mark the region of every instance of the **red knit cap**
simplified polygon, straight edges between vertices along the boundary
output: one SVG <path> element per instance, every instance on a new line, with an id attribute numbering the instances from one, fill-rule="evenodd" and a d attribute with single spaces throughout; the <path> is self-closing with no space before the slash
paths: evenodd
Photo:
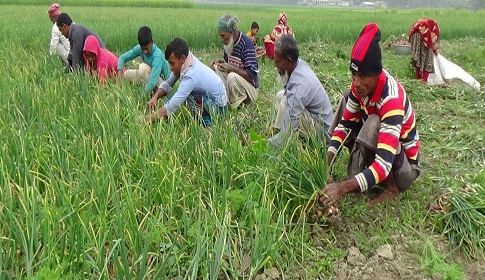
<path id="1" fill-rule="evenodd" d="M 48 14 L 54 16 L 59 16 L 61 13 L 60 8 L 60 4 L 56 3 L 54 3 L 49 7 L 48 12 Z"/>
<path id="2" fill-rule="evenodd" d="M 352 50 L 350 66 L 350 70 L 357 72 L 363 75 L 372 76 L 378 75 L 382 72 L 381 51 L 379 43 L 381 37 L 381 33 L 379 27 L 374 23 L 368 23 L 361 32 L 358 39 L 355 44 Z"/>

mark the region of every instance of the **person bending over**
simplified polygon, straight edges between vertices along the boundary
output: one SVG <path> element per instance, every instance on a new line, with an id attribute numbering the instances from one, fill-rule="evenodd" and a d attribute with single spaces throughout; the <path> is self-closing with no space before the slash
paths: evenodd
<path id="1" fill-rule="evenodd" d="M 157 89 L 158 85 L 169 77 L 171 72 L 167 62 L 162 52 L 153 41 L 151 28 L 144 26 L 139 29 L 138 36 L 138 40 L 139 44 L 123 54 L 118 59 L 118 76 L 123 77 L 132 82 L 145 84 L 145 86 L 141 93 L 142 96 L 147 96 Z M 124 64 L 129 61 L 130 61 L 138 57 L 142 57 L 143 62 L 139 65 L 138 69 L 129 69 L 124 72 Z"/>
<path id="2" fill-rule="evenodd" d="M 295 134 L 305 138 L 315 134 L 315 132 L 321 133 L 324 139 L 330 139 L 328 130 L 333 120 L 333 114 L 331 104 L 328 95 L 315 74 L 308 64 L 299 57 L 299 51 L 296 40 L 292 35 L 283 35 L 276 40 L 275 45 L 275 50 L 274 63 L 278 72 L 277 81 L 284 85 L 284 90 L 279 91 L 276 95 L 276 103 L 277 115 L 273 127 L 278 133 L 269 139 L 269 142 L 282 147 L 290 135 Z"/>
<path id="3" fill-rule="evenodd" d="M 56 23 L 60 31 L 65 37 L 69 39 L 70 43 L 70 53 L 68 57 L 68 62 L 67 71 L 79 71 L 85 69 L 85 61 L 83 57 L 84 44 L 88 36 L 92 35 L 98 40 L 100 48 L 106 49 L 105 45 L 96 33 L 79 24 L 75 24 L 67 13 L 61 13 L 58 17 Z"/>
<path id="4" fill-rule="evenodd" d="M 85 61 L 86 69 L 90 75 L 95 77 L 104 85 L 108 77 L 114 79 L 117 73 L 118 57 L 109 51 L 109 50 L 101 48 L 99 43 L 95 36 L 91 35 L 86 38 L 84 46 L 83 56 Z"/>
<path id="5" fill-rule="evenodd" d="M 380 43 L 381 33 L 377 24 L 372 23 L 365 26 L 354 46 L 351 54 L 350 69 L 352 73 L 352 81 L 349 92 L 343 97 L 335 115 L 335 119 L 338 124 L 335 128 L 327 152 L 327 164 L 331 163 L 340 146 L 344 145 L 350 149 L 350 156 L 348 166 L 348 179 L 340 182 L 330 183 L 322 189 L 318 202 L 325 207 L 331 207 L 349 192 L 367 191 L 377 184 L 384 189 L 383 193 L 368 204 L 372 206 L 377 203 L 396 198 L 399 193 L 408 190 L 420 173 L 419 164 L 419 156 L 420 142 L 416 127 L 415 114 L 408 96 L 401 84 L 382 68 Z"/>
<path id="6" fill-rule="evenodd" d="M 211 126 L 213 122 L 213 118 L 214 114 L 223 114 L 227 109 L 227 100 L 225 88 L 221 79 L 211 69 L 196 58 L 189 50 L 187 43 L 182 38 L 176 38 L 168 44 L 165 50 L 165 57 L 169 62 L 170 68 L 172 72 L 169 78 L 160 84 L 159 89 L 147 104 L 151 113 L 144 118 L 149 124 L 159 118 L 166 119 L 172 114 L 179 109 L 179 107 L 187 101 L 190 110 L 197 118 L 201 118 L 204 126 Z M 167 95 L 172 89 L 178 80 L 181 80 L 177 90 L 171 98 L 161 107 L 155 112 L 155 108 L 159 99 Z"/>

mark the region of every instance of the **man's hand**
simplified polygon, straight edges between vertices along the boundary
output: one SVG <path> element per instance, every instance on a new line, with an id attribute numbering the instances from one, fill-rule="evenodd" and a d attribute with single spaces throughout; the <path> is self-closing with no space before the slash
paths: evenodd
<path id="1" fill-rule="evenodd" d="M 223 61 L 221 60 L 213 60 L 211 63 L 211 67 L 214 71 L 215 70 L 217 65 L 221 63 L 223 63 Z"/>
<path id="2" fill-rule="evenodd" d="M 323 188 L 319 194 L 319 197 L 318 201 L 321 205 L 325 207 L 329 207 L 336 204 L 342 197 L 348 193 L 352 192 L 356 192 L 360 191 L 360 187 L 355 176 L 353 178 L 343 181 L 336 183 L 332 183 L 328 184 Z"/>
<path id="3" fill-rule="evenodd" d="M 152 97 L 147 103 L 147 108 L 149 113 L 150 113 L 154 112 L 155 108 L 156 104 L 157 106 L 158 99 L 156 95 Z"/>
<path id="4" fill-rule="evenodd" d="M 329 207 L 335 205 L 345 193 L 344 190 L 340 184 L 341 183 L 330 183 L 322 189 L 319 195 L 318 201 L 321 206 L 325 207 Z"/>
<path id="5" fill-rule="evenodd" d="M 218 69 L 224 72 L 229 72 L 227 73 L 235 71 L 236 67 L 233 65 L 229 63 L 219 63 L 218 65 Z"/>

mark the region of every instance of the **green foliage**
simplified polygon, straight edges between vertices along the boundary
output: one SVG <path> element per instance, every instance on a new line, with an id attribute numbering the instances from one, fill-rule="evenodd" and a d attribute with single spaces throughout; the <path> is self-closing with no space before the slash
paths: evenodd
<path id="1" fill-rule="evenodd" d="M 250 129 L 250 138 L 253 144 L 253 148 L 256 153 L 261 154 L 266 152 L 268 147 L 267 139 L 265 138 L 263 134 L 258 134 L 252 129 Z"/>
<path id="2" fill-rule="evenodd" d="M 366 197 L 344 199 L 340 207 L 343 221 L 321 237 L 324 255 L 314 250 L 313 241 L 306 228 L 306 209 L 314 195 L 327 181 L 327 164 L 322 139 L 296 140 L 277 153 L 269 150 L 265 138 L 273 119 L 273 95 L 280 87 L 274 83 L 274 62 L 266 60 L 260 62 L 261 85 L 258 102 L 217 120 L 211 131 L 204 130 L 184 108 L 167 122 L 146 126 L 139 125 L 137 120 L 146 111 L 146 101 L 139 97 L 140 87 L 126 83 L 101 86 L 83 75 L 65 74 L 58 58 L 46 55 L 51 25 L 46 15 L 47 2 L 35 2 L 46 5 L 22 6 L 2 5 L 0 59 L 2 70 L 0 77 L 0 186 L 0 252 L 0 278 L 59 279 L 112 278 L 120 279 L 227 278 L 252 278 L 265 268 L 276 267 L 283 273 L 294 266 L 311 271 L 332 271 L 332 265 L 348 244 L 359 243 L 367 255 L 394 231 L 406 231 L 406 227 L 428 228 L 432 223 L 422 211 L 451 178 L 463 176 L 466 183 L 483 185 L 485 174 L 476 172 L 483 168 L 483 93 L 471 92 L 459 85 L 430 88 L 413 78 L 407 59 L 383 48 L 383 65 L 401 80 L 417 112 L 418 129 L 422 140 L 422 165 L 425 170 L 416 184 L 401 200 L 371 211 L 366 205 Z M 443 31 L 442 53 L 458 62 L 483 84 L 485 79 L 480 63 L 484 48 L 482 12 L 432 10 L 426 11 L 359 12 L 352 10 L 287 8 L 289 19 L 299 41 L 302 58 L 310 62 L 334 106 L 349 85 L 348 58 L 353 41 L 364 24 L 372 20 L 379 21 L 384 37 L 405 32 L 412 21 L 430 12 L 437 18 Z M 75 21 L 96 31 L 114 53 L 120 54 L 135 45 L 138 27 L 146 24 L 153 28 L 155 41 L 161 49 L 173 36 L 185 37 L 196 55 L 206 63 L 221 56 L 221 42 L 215 31 L 215 18 L 227 12 L 241 17 L 241 30 L 255 19 L 261 24 L 261 35 L 267 34 L 275 23 L 280 7 L 241 8 L 230 6 L 199 6 L 195 9 L 126 7 L 113 7 L 107 0 L 96 6 L 75 6 L 73 1 L 60 3 Z M 345 156 L 335 166 L 339 178 L 344 178 Z M 370 236 L 378 236 L 378 241 L 370 242 Z M 477 178 L 465 176 L 477 173 Z"/>
<path id="3" fill-rule="evenodd" d="M 103 1 L 89 0 L 80 1 L 72 0 L 65 0 L 61 3 L 63 7 L 65 6 L 78 6 L 105 7 L 133 7 L 156 8 L 190 8 L 194 7 L 193 2 L 188 0 L 101 0 Z M 48 7 L 53 2 L 49 0 L 0 0 L 0 5 L 34 5 L 39 6 L 43 5 Z"/>
<path id="4" fill-rule="evenodd" d="M 450 185 L 444 199 L 441 202 L 446 212 L 440 217 L 439 224 L 440 229 L 448 238 L 450 245 L 461 250 L 469 257 L 483 259 L 485 246 L 485 191 L 483 178 L 485 173 L 483 170 L 478 173 L 467 180 L 449 180 Z"/>
<path id="5" fill-rule="evenodd" d="M 423 244 L 420 258 L 421 268 L 430 275 L 437 274 L 441 275 L 441 279 L 450 280 L 459 280 L 464 279 L 463 272 L 459 265 L 452 261 L 448 261 L 440 255 L 440 254 L 435 248 L 432 242 L 428 239 L 423 241 Z"/>
<path id="6" fill-rule="evenodd" d="M 317 261 L 316 269 L 317 267 L 317 272 L 329 277 L 335 273 L 336 272 L 336 268 L 334 267 L 334 263 L 340 259 L 344 257 L 344 255 L 343 251 L 334 249 L 333 250 L 327 251 L 323 251 L 319 254 L 319 258 Z"/>
<path id="7" fill-rule="evenodd" d="M 284 189 L 282 194 L 288 195 L 288 198 L 297 198 L 299 202 L 308 200 L 327 183 L 327 174 L 326 151 L 324 143 L 324 139 L 315 138 L 303 140 L 303 143 L 298 141 L 298 139 L 291 139 L 285 147 L 281 150 L 275 151 L 281 153 L 273 156 L 273 163 L 276 167 L 273 174 L 275 175 L 274 180 L 285 182 L 289 186 Z"/>

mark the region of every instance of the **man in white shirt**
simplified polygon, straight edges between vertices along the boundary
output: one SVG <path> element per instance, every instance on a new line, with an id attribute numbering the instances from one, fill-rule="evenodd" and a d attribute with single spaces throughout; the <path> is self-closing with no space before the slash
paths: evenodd
<path id="1" fill-rule="evenodd" d="M 66 65 L 69 63 L 67 59 L 69 54 L 70 48 L 70 42 L 59 30 L 56 23 L 58 17 L 61 13 L 60 9 L 60 5 L 57 3 L 53 3 L 48 10 L 48 14 L 51 21 L 53 25 L 51 32 L 51 36 L 49 54 L 52 56 L 58 54 Z"/>

